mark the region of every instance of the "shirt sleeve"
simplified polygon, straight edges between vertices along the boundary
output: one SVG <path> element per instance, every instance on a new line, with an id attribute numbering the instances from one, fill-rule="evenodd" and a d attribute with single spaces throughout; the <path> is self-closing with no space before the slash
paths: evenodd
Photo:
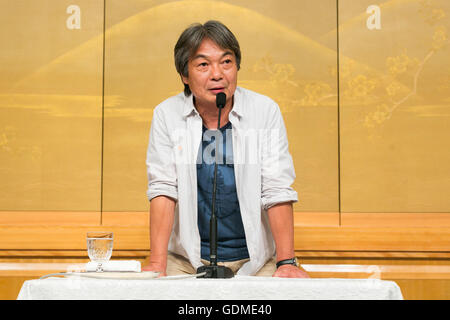
<path id="1" fill-rule="evenodd" d="M 166 122 L 160 109 L 157 106 L 154 110 L 153 117 L 151 125 L 146 164 L 147 165 L 148 183 L 147 196 L 149 200 L 162 195 L 178 200 L 177 175 L 173 148 L 173 144 L 168 133 Z"/>
<path id="2" fill-rule="evenodd" d="M 277 204 L 287 202 L 298 202 L 298 197 L 297 193 L 291 186 L 295 179 L 295 172 L 292 158 L 289 152 L 287 134 L 281 112 L 277 104 L 274 101 L 271 107 L 266 122 L 266 127 L 262 130 L 261 145 L 261 205 L 265 210 Z"/>

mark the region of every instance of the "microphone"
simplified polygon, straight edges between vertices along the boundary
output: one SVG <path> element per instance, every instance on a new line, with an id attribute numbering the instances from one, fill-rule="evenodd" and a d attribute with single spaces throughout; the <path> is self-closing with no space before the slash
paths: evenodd
<path id="1" fill-rule="evenodd" d="M 223 92 L 219 92 L 216 96 L 216 105 L 218 109 L 219 107 L 219 113 L 221 108 L 222 109 L 225 106 L 226 102 L 226 94 Z M 220 114 L 219 116 L 219 121 L 220 119 Z M 220 124 L 219 125 L 220 127 Z"/>
<path id="2" fill-rule="evenodd" d="M 197 269 L 197 274 L 205 272 L 207 273 L 203 276 L 198 278 L 230 278 L 234 277 L 234 273 L 230 268 L 223 266 L 217 266 L 217 245 L 218 241 L 217 236 L 217 219 L 215 209 L 216 196 L 217 182 L 217 171 L 219 155 L 219 148 L 217 139 L 215 139 L 215 153 L 214 176 L 213 183 L 212 206 L 210 224 L 210 266 L 202 266 Z M 226 93 L 221 92 L 216 95 L 216 105 L 219 110 L 217 130 L 220 130 L 220 126 L 221 110 L 225 106 L 226 102 Z"/>

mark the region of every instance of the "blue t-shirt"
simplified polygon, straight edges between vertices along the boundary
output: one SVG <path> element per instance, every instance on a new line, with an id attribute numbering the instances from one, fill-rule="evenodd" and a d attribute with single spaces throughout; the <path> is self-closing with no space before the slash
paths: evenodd
<path id="1" fill-rule="evenodd" d="M 232 142 L 232 137 L 231 133 L 232 127 L 230 122 L 220 129 L 221 135 L 218 135 L 219 143 L 219 156 L 217 174 L 216 205 L 215 203 L 217 222 L 218 220 L 217 233 L 218 242 L 217 249 L 217 261 L 232 261 L 249 258 L 246 241 L 236 189 L 233 159 Z M 203 137 L 201 147 L 199 150 L 199 162 L 197 162 L 198 208 L 198 224 L 201 241 L 201 257 L 206 260 L 209 260 L 210 250 L 209 236 L 214 173 L 215 153 L 215 134 L 219 133 L 214 130 L 209 130 L 203 125 Z"/>

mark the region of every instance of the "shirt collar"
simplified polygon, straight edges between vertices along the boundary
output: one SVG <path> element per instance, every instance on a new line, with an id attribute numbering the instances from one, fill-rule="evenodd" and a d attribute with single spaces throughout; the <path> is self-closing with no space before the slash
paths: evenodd
<path id="1" fill-rule="evenodd" d="M 237 87 L 234 94 L 233 109 L 232 107 L 231 113 L 235 113 L 238 117 L 242 117 L 243 116 L 242 101 L 242 95 L 241 88 L 239 87 Z"/>
<path id="2" fill-rule="evenodd" d="M 184 98 L 184 102 L 183 117 L 185 118 L 189 116 L 194 113 L 198 113 L 193 103 L 193 94 L 192 94 L 187 97 L 186 97 L 183 92 Z"/>
<path id="3" fill-rule="evenodd" d="M 234 94 L 233 109 L 232 107 L 231 113 L 235 113 L 237 116 L 242 117 L 243 113 L 242 112 L 242 93 L 240 87 L 237 87 Z M 198 112 L 195 107 L 193 103 L 193 94 L 192 94 L 188 96 L 189 97 L 184 96 L 185 100 L 183 112 L 183 117 L 187 117 L 193 114 L 194 113 L 198 114 Z"/>

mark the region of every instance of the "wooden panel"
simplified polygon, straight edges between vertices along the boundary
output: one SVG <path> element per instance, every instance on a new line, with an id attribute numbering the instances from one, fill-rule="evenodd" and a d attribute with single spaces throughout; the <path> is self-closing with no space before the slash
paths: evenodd
<path id="1" fill-rule="evenodd" d="M 24 249 L 20 250 L 0 250 L 0 262 L 5 259 L 18 258 L 64 258 L 71 257 L 69 258 L 87 257 L 87 252 L 85 247 L 84 249 L 72 250 L 28 250 Z M 113 258 L 134 257 L 147 257 L 151 250 L 123 250 L 114 248 L 112 256 Z"/>
<path id="2" fill-rule="evenodd" d="M 299 227 L 295 226 L 295 250 L 311 250 L 350 251 L 354 250 L 359 251 L 439 251 L 448 252 L 450 247 L 450 228 L 374 228 L 340 227 Z"/>
<path id="3" fill-rule="evenodd" d="M 349 227 L 336 225 L 338 215 L 334 213 L 296 213 L 295 214 L 295 249 L 303 251 L 364 251 L 427 252 L 450 252 L 450 228 L 402 227 L 393 228 L 385 227 Z M 85 236 L 87 231 L 100 230 L 106 230 L 115 232 L 115 250 L 149 250 L 149 225 L 148 213 L 137 212 L 133 213 L 110 212 L 112 213 L 104 213 L 104 225 L 75 225 L 71 226 L 57 225 L 6 225 L 0 229 L 0 249 L 7 250 L 82 250 L 86 249 Z M 35 220 L 40 222 L 36 215 Z M 18 224 L 22 222 L 18 220 Z"/>
<path id="4" fill-rule="evenodd" d="M 340 227 L 295 227 L 295 250 L 344 251 L 433 251 L 448 252 L 450 245 L 450 228 L 362 228 Z M 67 249 L 71 250 L 80 249 L 85 249 L 85 236 L 87 231 L 98 230 L 111 231 L 115 233 L 115 248 L 123 250 L 131 249 L 136 250 L 149 250 L 149 228 L 128 226 L 123 227 L 109 226 L 49 227 L 31 227 L 5 226 L 0 231 L 0 249 L 8 250 L 15 249 Z"/>
<path id="5" fill-rule="evenodd" d="M 17 297 L 19 293 L 24 281 L 34 279 L 38 277 L 1 277 L 0 275 L 0 300 L 15 300 Z"/>
<path id="6" fill-rule="evenodd" d="M 301 265 L 313 278 L 330 278 L 338 276 L 340 278 L 369 278 L 386 280 L 409 279 L 450 279 L 450 265 L 436 266 L 396 265 L 333 265 L 329 264 L 321 265 L 303 264 Z"/>
<path id="7" fill-rule="evenodd" d="M 149 226 L 149 212 L 102 212 L 102 226 L 113 225 L 122 225 Z M 339 226 L 339 212 L 294 212 L 294 224 L 300 226 Z"/>
<path id="8" fill-rule="evenodd" d="M 401 289 L 403 296 L 404 300 L 450 300 L 450 280 L 434 279 L 412 280 L 404 280 L 400 279 L 395 281 Z"/>
<path id="9" fill-rule="evenodd" d="M 149 229 L 145 227 L 138 227 L 128 226 L 124 227 L 112 226 L 108 227 L 96 226 L 59 226 L 41 227 L 37 226 L 33 227 L 6 226 L 1 228 L 0 233 L 0 249 L 37 249 L 41 250 L 46 249 L 50 249 L 67 250 L 86 249 L 86 233 L 89 231 L 110 231 L 114 232 L 114 248 L 120 250 L 126 249 L 143 250 L 149 250 L 150 246 L 149 235 Z"/>
<path id="10" fill-rule="evenodd" d="M 368 227 L 442 227 L 450 228 L 450 213 L 341 213 L 341 225 L 348 227 L 359 227 L 363 226 Z"/>
<path id="11" fill-rule="evenodd" d="M 122 225 L 120 226 L 130 225 L 146 227 L 149 227 L 149 212 L 102 212 L 102 226 Z"/>
<path id="12" fill-rule="evenodd" d="M 99 225 L 100 221 L 103 226 L 149 226 L 149 212 L 74 212 L 66 211 L 62 212 L 50 211 L 46 212 L 40 211 L 0 211 L 0 225 L 17 225 L 21 226 L 26 225 Z M 346 227 L 433 227 L 445 228 L 450 227 L 450 213 L 341 213 L 341 226 Z M 339 226 L 339 212 L 294 212 L 294 222 L 296 226 Z"/>
<path id="13" fill-rule="evenodd" d="M 48 212 L 36 211 L 0 211 L 0 225 L 57 225 L 61 226 L 68 225 L 79 225 L 77 226 L 86 225 L 95 225 L 100 224 L 101 212 L 58 212 L 52 211 Z"/>
<path id="14" fill-rule="evenodd" d="M 416 227 L 427 227 L 450 228 L 450 213 L 341 213 L 341 226 L 346 227 Z M 324 227 L 339 226 L 339 212 L 294 212 L 294 219 L 295 226 L 322 226 Z M 147 212 L 104 212 L 102 216 L 103 225 L 128 225 L 128 224 L 149 226 L 149 217 Z"/>
<path id="15" fill-rule="evenodd" d="M 450 259 L 450 252 L 430 252 L 422 251 L 424 252 L 401 251 L 329 251 L 331 250 L 323 251 L 317 251 L 295 250 L 297 256 L 309 259 L 310 258 L 317 258 L 330 261 L 329 260 L 333 258 L 367 259 L 383 258 L 388 259 L 396 259 L 400 260 L 409 259 L 422 259 L 425 261 L 430 261 L 427 259 Z"/>
<path id="16" fill-rule="evenodd" d="M 332 226 L 336 227 L 339 226 L 339 212 L 294 212 L 294 222 L 295 226 L 321 226 L 325 227 L 328 226 Z"/>
<path id="17" fill-rule="evenodd" d="M 443 263 L 447 263 L 445 259 L 450 260 L 450 252 L 435 252 L 381 251 L 312 251 L 296 250 L 296 255 L 304 260 L 309 260 L 314 259 L 325 263 L 332 260 L 341 259 L 338 261 L 342 264 L 345 259 L 352 261 L 355 259 L 382 259 L 393 261 L 404 261 L 408 259 L 414 260 L 416 264 L 419 258 L 421 263 L 429 263 L 430 259 L 438 259 Z M 86 249 L 70 250 L 28 250 L 24 249 L 18 250 L 0 250 L 0 262 L 13 259 L 24 258 L 75 258 L 87 256 Z M 132 257 L 140 258 L 149 256 L 150 250 L 114 249 L 113 252 L 113 258 Z"/>

